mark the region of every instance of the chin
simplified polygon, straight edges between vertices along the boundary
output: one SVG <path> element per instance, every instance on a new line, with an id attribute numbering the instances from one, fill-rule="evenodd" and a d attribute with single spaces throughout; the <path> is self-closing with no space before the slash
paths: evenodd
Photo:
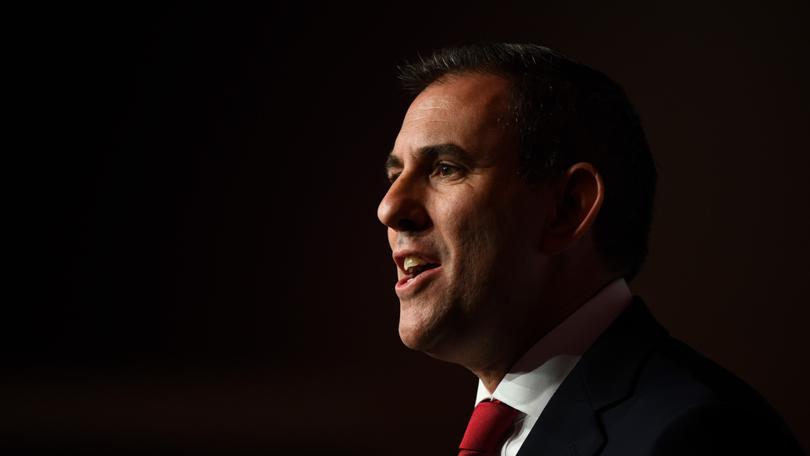
<path id="1" fill-rule="evenodd" d="M 410 349 L 421 352 L 427 355 L 440 360 L 459 364 L 463 364 L 460 355 L 458 344 L 452 342 L 456 339 L 452 335 L 450 331 L 441 331 L 439 327 L 426 327 L 417 325 L 409 326 L 401 321 L 399 328 L 399 336 L 404 345 Z"/>
<path id="2" fill-rule="evenodd" d="M 417 325 L 411 325 L 404 323 L 401 319 L 399 326 L 399 336 L 403 344 L 407 347 L 413 350 L 424 351 L 431 345 L 428 343 L 429 337 L 426 336 L 426 331 Z"/>
<path id="3" fill-rule="evenodd" d="M 401 340 L 405 346 L 411 349 L 426 352 L 431 351 L 435 346 L 440 333 L 441 319 L 434 316 L 425 315 L 418 312 L 409 312 L 405 309 L 401 309 L 399 324 L 399 335 Z"/>

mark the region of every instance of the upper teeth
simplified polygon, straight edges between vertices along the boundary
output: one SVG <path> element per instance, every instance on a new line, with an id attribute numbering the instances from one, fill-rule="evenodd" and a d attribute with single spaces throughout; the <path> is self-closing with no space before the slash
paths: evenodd
<path id="1" fill-rule="evenodd" d="M 413 268 L 420 266 L 427 263 L 427 262 L 422 259 L 418 257 L 412 256 L 407 256 L 404 261 L 403 266 L 406 271 Z"/>

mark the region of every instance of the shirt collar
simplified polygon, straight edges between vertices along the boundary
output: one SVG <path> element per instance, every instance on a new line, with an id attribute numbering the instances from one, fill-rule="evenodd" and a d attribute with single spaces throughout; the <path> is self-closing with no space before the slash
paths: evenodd
<path id="1" fill-rule="evenodd" d="M 486 399 L 496 399 L 528 415 L 539 414 L 555 391 L 578 361 L 581 356 L 622 311 L 626 309 L 633 298 L 624 278 L 619 278 L 603 288 L 567 318 L 543 337 L 517 361 L 491 394 L 479 379 L 476 404 Z"/>

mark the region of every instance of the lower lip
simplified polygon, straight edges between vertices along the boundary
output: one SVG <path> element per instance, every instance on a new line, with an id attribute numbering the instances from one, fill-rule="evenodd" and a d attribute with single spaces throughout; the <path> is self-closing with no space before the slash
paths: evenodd
<path id="1" fill-rule="evenodd" d="M 435 268 L 429 269 L 419 274 L 414 278 L 412 280 L 406 277 L 403 278 L 398 281 L 395 286 L 395 291 L 400 298 L 406 297 L 416 293 L 426 286 L 432 278 L 440 272 L 441 266 Z"/>

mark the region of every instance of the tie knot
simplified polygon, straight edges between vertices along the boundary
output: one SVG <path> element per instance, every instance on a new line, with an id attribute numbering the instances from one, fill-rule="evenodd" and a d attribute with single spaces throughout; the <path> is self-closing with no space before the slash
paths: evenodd
<path id="1" fill-rule="evenodd" d="M 460 446 L 461 454 L 484 454 L 496 452 L 504 442 L 519 412 L 511 407 L 497 400 L 480 402 L 475 408 L 471 417 Z"/>

